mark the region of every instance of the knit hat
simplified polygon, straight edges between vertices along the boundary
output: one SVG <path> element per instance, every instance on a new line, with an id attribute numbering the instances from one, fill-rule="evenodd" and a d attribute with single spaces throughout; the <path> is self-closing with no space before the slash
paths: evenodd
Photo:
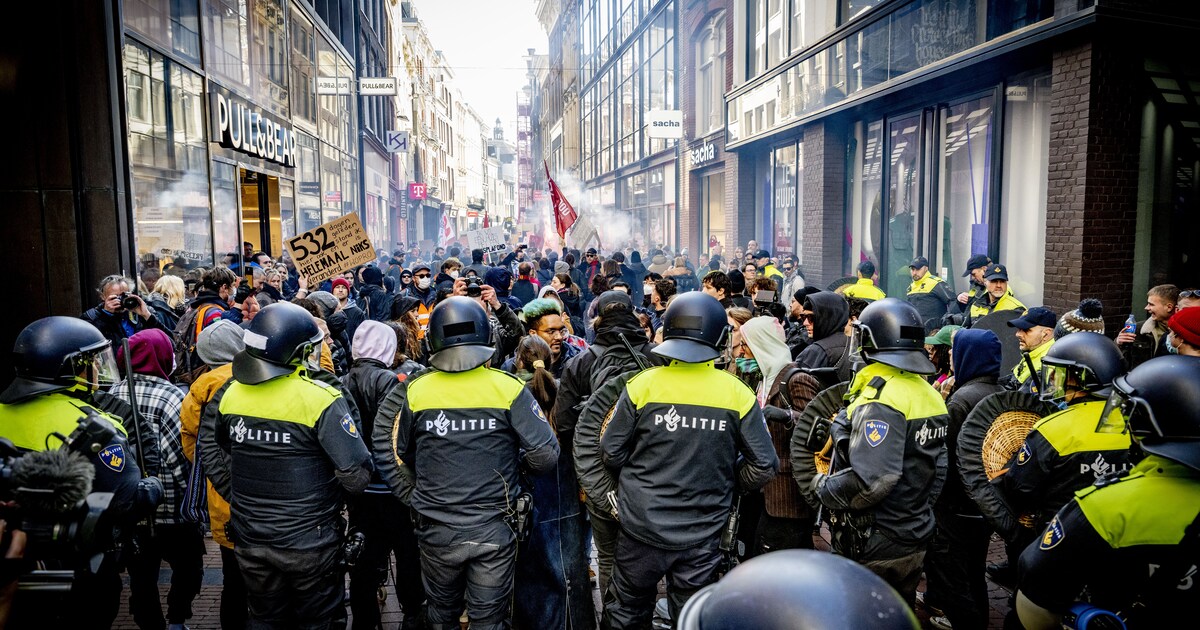
<path id="1" fill-rule="evenodd" d="M 554 270 L 553 268 L 555 274 L 564 273 L 570 273 L 570 266 L 564 261 L 560 260 L 554 263 Z"/>
<path id="2" fill-rule="evenodd" d="M 174 370 L 174 354 L 173 345 L 167 334 L 162 329 L 150 328 L 136 333 L 129 338 L 130 363 L 134 373 L 167 379 Z M 124 348 L 118 348 L 117 359 L 120 365 L 124 366 Z"/>
<path id="3" fill-rule="evenodd" d="M 383 286 L 383 273 L 378 267 L 368 266 L 362 269 L 362 279 L 365 284 L 370 285 Z"/>
<path id="4" fill-rule="evenodd" d="M 1200 307 L 1190 307 L 1179 311 L 1172 316 L 1168 321 L 1168 328 L 1177 336 L 1189 344 L 1196 347 L 1200 347 Z"/>
<path id="5" fill-rule="evenodd" d="M 389 367 L 394 362 L 397 345 L 396 333 L 388 325 L 372 320 L 366 320 L 361 323 L 356 330 L 351 344 L 352 350 L 352 358 L 357 360 L 363 358 L 376 360 Z"/>
<path id="6" fill-rule="evenodd" d="M 235 355 L 246 348 L 243 339 L 244 329 L 228 320 L 218 320 L 203 329 L 197 339 L 196 346 L 197 355 L 208 367 L 215 367 L 231 363 Z"/>
<path id="7" fill-rule="evenodd" d="M 1100 300 L 1093 298 L 1086 298 L 1080 302 L 1077 308 L 1068 312 L 1061 317 L 1055 328 L 1055 340 L 1068 334 L 1078 332 L 1092 332 L 1104 334 L 1105 328 L 1103 317 L 1103 308 Z"/>
<path id="8" fill-rule="evenodd" d="M 332 288 L 335 288 L 339 286 L 343 286 L 349 293 L 351 289 L 351 283 L 344 277 L 339 277 L 333 278 L 332 284 Z"/>
<path id="9" fill-rule="evenodd" d="M 306 297 L 317 304 L 322 311 L 322 319 L 326 318 L 334 312 L 337 308 L 339 303 L 336 297 L 332 293 L 325 291 L 316 291 L 311 293 Z"/>

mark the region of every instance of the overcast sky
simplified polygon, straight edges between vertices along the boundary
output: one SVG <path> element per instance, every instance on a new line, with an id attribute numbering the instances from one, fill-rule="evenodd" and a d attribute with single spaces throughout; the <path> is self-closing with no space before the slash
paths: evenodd
<path id="1" fill-rule="evenodd" d="M 515 140 L 516 104 L 517 93 L 526 82 L 526 65 L 523 59 L 530 47 L 544 55 L 548 47 L 547 38 L 535 15 L 536 0 L 416 0 L 417 15 L 426 24 L 433 46 L 443 52 L 453 70 L 456 84 L 466 100 L 491 127 L 497 117 L 503 121 L 508 139 Z"/>

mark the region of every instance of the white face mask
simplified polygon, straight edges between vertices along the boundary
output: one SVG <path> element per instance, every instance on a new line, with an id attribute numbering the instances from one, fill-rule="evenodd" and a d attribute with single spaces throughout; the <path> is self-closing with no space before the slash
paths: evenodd
<path id="1" fill-rule="evenodd" d="M 448 273 L 448 275 L 453 279 L 458 279 L 460 274 L 458 270 L 454 270 Z"/>
<path id="2" fill-rule="evenodd" d="M 645 284 L 644 283 L 643 288 L 644 295 L 649 296 L 653 290 L 654 289 L 654 285 L 650 284 Z"/>
<path id="3" fill-rule="evenodd" d="M 417 285 L 421 290 L 427 289 L 430 285 L 431 281 L 429 277 L 422 277 L 417 280 Z"/>

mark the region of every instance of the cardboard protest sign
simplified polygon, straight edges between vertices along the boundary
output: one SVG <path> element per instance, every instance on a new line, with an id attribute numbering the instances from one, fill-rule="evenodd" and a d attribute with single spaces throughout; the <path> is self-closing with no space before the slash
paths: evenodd
<path id="1" fill-rule="evenodd" d="M 502 227 L 496 226 L 466 232 L 465 236 L 468 244 L 471 249 L 479 249 L 486 253 L 505 250 L 506 246 L 504 232 Z"/>
<path id="2" fill-rule="evenodd" d="M 376 254 L 358 215 L 352 212 L 287 240 L 286 245 L 298 272 L 302 275 L 307 275 L 311 287 L 325 280 L 354 267 L 375 260 Z"/>

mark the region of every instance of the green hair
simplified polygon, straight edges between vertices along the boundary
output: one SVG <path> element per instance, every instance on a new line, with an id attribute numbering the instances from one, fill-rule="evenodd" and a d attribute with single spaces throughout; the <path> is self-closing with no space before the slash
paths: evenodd
<path id="1" fill-rule="evenodd" d="M 527 328 L 532 328 L 541 318 L 551 314 L 562 315 L 562 309 L 559 303 L 555 300 L 547 298 L 539 298 L 531 301 L 523 307 L 521 316 Z"/>

